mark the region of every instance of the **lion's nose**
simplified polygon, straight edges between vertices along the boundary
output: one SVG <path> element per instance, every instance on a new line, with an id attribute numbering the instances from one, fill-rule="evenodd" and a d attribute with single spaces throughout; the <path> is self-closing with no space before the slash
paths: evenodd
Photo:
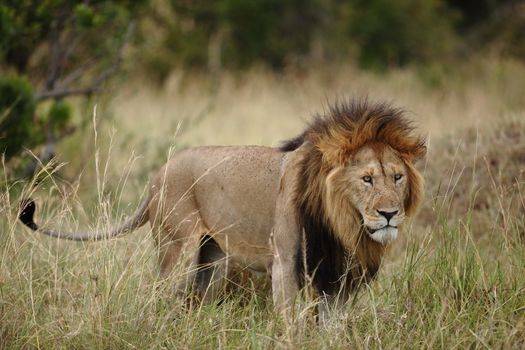
<path id="1" fill-rule="evenodd" d="M 398 210 L 392 211 L 387 211 L 377 210 L 378 213 L 383 216 L 387 219 L 387 221 L 388 223 L 390 219 L 398 213 Z"/>

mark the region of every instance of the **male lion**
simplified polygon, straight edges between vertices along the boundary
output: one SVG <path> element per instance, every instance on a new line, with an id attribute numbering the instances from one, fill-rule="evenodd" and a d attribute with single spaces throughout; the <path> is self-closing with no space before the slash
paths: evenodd
<path id="1" fill-rule="evenodd" d="M 386 246 L 397 237 L 399 227 L 407 216 L 413 214 L 419 204 L 423 188 L 423 180 L 413 164 L 427 153 L 424 140 L 412 134 L 412 128 L 401 111 L 383 103 L 374 104 L 362 99 L 333 105 L 325 116 L 317 116 L 301 135 L 286 142 L 279 148 L 253 146 L 201 147 L 184 150 L 173 157 L 159 172 L 150 185 L 150 192 L 134 215 L 108 233 L 69 233 L 40 228 L 33 222 L 34 202 L 26 201 L 20 216 L 21 221 L 33 230 L 55 237 L 73 240 L 96 240 L 114 237 L 131 231 L 150 221 L 158 248 L 161 275 L 166 276 L 180 263 L 189 271 L 184 281 L 178 281 L 176 289 L 185 291 L 192 285 L 203 298 L 212 298 L 214 286 L 223 277 L 226 261 L 258 271 L 271 273 L 274 304 L 280 308 L 287 306 L 305 283 L 305 275 L 309 276 L 316 291 L 327 300 L 344 300 L 362 281 L 367 282 L 376 275 Z"/>

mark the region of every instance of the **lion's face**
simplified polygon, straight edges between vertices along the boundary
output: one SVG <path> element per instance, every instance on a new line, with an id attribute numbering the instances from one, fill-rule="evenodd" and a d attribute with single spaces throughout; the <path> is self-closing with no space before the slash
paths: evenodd
<path id="1" fill-rule="evenodd" d="M 408 170 L 406 165 L 393 149 L 388 146 L 377 145 L 379 147 L 364 146 L 349 159 L 344 172 L 345 181 L 348 185 L 346 192 L 353 206 L 359 212 L 366 232 L 373 240 L 385 244 L 397 238 L 398 227 L 403 221 L 405 217 L 405 211 L 404 204 L 409 192 Z"/>

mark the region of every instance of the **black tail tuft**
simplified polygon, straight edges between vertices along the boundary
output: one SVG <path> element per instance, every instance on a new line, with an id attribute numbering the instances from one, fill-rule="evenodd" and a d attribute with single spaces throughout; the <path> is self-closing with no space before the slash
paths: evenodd
<path id="1" fill-rule="evenodd" d="M 35 202 L 31 199 L 23 199 L 20 205 L 21 211 L 20 209 L 19 218 L 23 224 L 33 230 L 38 230 L 38 226 L 34 221 L 33 217 L 34 219 L 35 206 L 36 208 Z"/>

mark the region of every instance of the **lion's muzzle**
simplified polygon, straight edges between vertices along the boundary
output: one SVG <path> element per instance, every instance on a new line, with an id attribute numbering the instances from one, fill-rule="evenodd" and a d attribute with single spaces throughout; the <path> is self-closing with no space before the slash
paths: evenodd
<path id="1" fill-rule="evenodd" d="M 396 239 L 398 231 L 398 227 L 404 219 L 404 215 L 400 215 L 399 210 L 395 209 L 378 209 L 374 211 L 377 213 L 370 222 L 365 222 L 366 231 L 372 239 L 380 243 L 385 244 Z"/>
<path id="2" fill-rule="evenodd" d="M 397 237 L 398 230 L 397 226 L 391 226 L 389 225 L 382 228 L 374 230 L 367 230 L 370 237 L 374 240 L 380 243 L 385 244 L 390 242 L 396 239 Z"/>

